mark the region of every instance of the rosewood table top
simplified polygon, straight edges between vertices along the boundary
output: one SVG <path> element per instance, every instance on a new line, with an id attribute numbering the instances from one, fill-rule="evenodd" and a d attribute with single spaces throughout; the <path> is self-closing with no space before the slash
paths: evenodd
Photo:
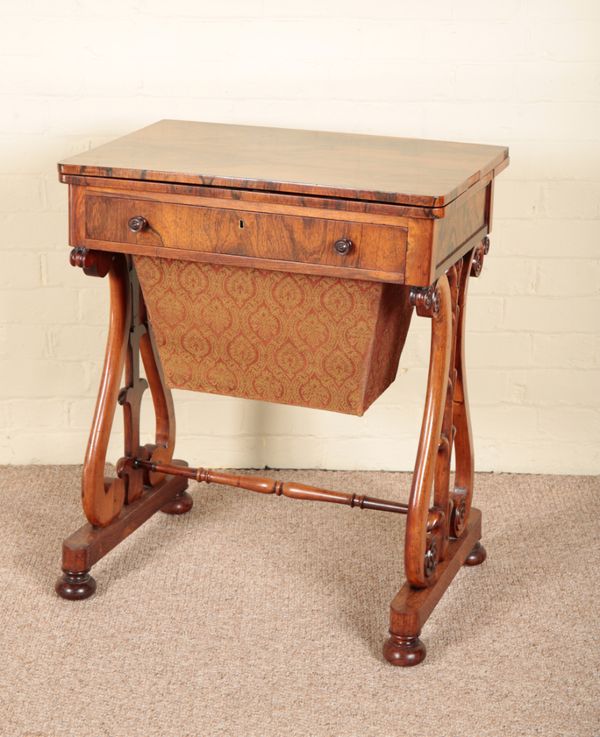
<path id="1" fill-rule="evenodd" d="M 358 199 L 399 204 L 438 207 L 449 203 L 491 171 L 499 171 L 507 163 L 508 151 L 507 147 L 404 138 L 171 120 L 164 120 L 64 161 L 59 166 L 60 173 L 258 190 Z"/>

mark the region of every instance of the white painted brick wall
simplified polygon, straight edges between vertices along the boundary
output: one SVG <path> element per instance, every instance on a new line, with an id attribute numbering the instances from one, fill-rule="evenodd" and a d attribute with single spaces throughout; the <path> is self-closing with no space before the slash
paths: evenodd
<path id="1" fill-rule="evenodd" d="M 56 180 L 56 161 L 164 117 L 298 127 L 507 144 L 511 149 L 512 166 L 497 181 L 492 248 L 482 278 L 471 282 L 468 352 L 472 410 L 479 470 L 585 473 L 600 472 L 600 23 L 598 0 L 504 0 L 500 4 L 470 0 L 417 2 L 346 0 L 235 0 L 204 2 L 193 0 L 3 0 L 0 15 L 0 463 L 81 462 L 92 412 L 106 335 L 107 285 L 68 266 L 66 188 Z M 410 469 L 413 463 L 425 384 L 429 337 L 426 321 L 415 321 L 397 381 L 362 419 L 321 412 L 175 391 L 178 414 L 178 454 L 206 465 Z M 117 424 L 110 457 L 120 455 L 121 425 Z M 144 405 L 144 426 L 151 431 L 151 410 Z"/>

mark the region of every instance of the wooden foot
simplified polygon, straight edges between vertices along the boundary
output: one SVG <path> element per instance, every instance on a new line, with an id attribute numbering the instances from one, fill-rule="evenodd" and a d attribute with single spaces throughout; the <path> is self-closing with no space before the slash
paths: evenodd
<path id="1" fill-rule="evenodd" d="M 475 566 L 479 565 L 484 562 L 487 556 L 486 550 L 483 545 L 478 541 L 473 547 L 471 551 L 466 558 L 464 562 L 464 566 Z"/>
<path id="2" fill-rule="evenodd" d="M 96 580 L 89 574 L 89 570 L 79 571 L 81 572 L 64 570 L 62 575 L 57 581 L 55 585 L 55 592 L 62 598 L 68 600 L 80 600 L 87 599 L 95 593 L 96 589 Z"/>
<path id="3" fill-rule="evenodd" d="M 423 626 L 455 576 L 476 546 L 481 536 L 481 511 L 472 507 L 464 534 L 458 539 L 450 540 L 447 551 L 447 557 L 437 565 L 438 576 L 434 584 L 427 588 L 416 588 L 406 582 L 391 603 L 390 612 L 390 637 L 384 645 L 384 655 L 391 664 L 402 666 L 419 664 L 425 657 L 425 648 L 418 638 Z"/>
<path id="4" fill-rule="evenodd" d="M 407 667 L 417 665 L 424 660 L 426 653 L 426 649 L 424 643 L 416 636 L 403 636 L 390 633 L 390 636 L 384 645 L 383 654 L 387 661 L 394 666 Z"/>
<path id="5" fill-rule="evenodd" d="M 181 491 L 171 500 L 161 508 L 162 513 L 173 515 L 181 515 L 190 511 L 193 506 L 193 497 L 186 491 Z"/>

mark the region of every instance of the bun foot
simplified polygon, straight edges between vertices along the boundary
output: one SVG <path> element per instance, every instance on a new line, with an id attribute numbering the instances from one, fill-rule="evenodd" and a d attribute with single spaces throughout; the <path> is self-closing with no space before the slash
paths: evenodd
<path id="1" fill-rule="evenodd" d="M 89 570 L 80 572 L 68 571 L 63 571 L 63 575 L 58 579 L 55 585 L 55 592 L 62 598 L 68 600 L 80 600 L 87 599 L 95 593 L 96 589 L 96 580 L 89 574 Z"/>
<path id="2" fill-rule="evenodd" d="M 389 663 L 396 666 L 405 667 L 416 666 L 424 660 L 426 653 L 426 649 L 424 643 L 420 640 L 418 636 L 404 636 L 391 633 L 384 645 L 383 652 L 384 656 Z"/>
<path id="3" fill-rule="evenodd" d="M 483 545 L 478 541 L 474 546 L 469 554 L 464 561 L 464 565 L 470 566 L 474 566 L 479 565 L 484 562 L 487 556 L 486 550 Z"/>
<path id="4" fill-rule="evenodd" d="M 164 513 L 174 515 L 181 515 L 190 511 L 193 506 L 193 499 L 189 493 L 185 490 L 180 492 L 160 509 Z"/>

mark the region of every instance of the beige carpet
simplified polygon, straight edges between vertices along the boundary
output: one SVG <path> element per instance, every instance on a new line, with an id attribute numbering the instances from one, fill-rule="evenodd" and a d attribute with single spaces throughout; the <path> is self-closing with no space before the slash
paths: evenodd
<path id="1" fill-rule="evenodd" d="M 510 737 L 514 736 L 593 737 L 600 735 L 598 573 L 600 561 L 598 527 L 599 479 L 591 478 L 497 475 L 478 475 L 476 501 L 484 513 L 484 538 L 489 558 L 481 568 L 463 569 L 423 630 L 428 659 L 414 669 L 392 669 L 381 656 L 389 602 L 402 582 L 401 559 L 404 519 L 395 515 L 293 501 L 218 487 L 194 487 L 195 507 L 185 518 L 158 515 L 94 568 L 99 592 L 89 601 L 74 603 L 59 600 L 52 591 L 62 538 L 82 523 L 78 497 L 78 468 L 69 467 L 2 468 L 0 487 L 0 732 L 3 737 L 396 737 Z M 288 471 L 277 476 L 403 500 L 410 480 L 406 474 Z"/>

